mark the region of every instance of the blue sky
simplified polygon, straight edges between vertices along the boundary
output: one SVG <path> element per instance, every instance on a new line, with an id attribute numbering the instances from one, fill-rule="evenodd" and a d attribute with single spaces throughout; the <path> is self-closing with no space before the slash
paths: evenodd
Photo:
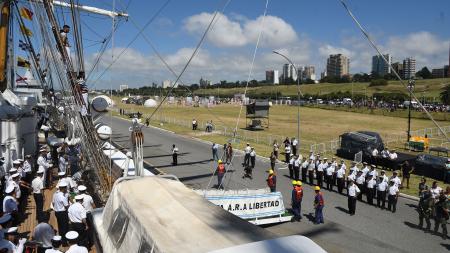
<path id="1" fill-rule="evenodd" d="M 295 1 L 291 0 L 269 0 L 267 16 L 264 22 L 262 42 L 256 55 L 253 78 L 260 80 L 264 78 L 264 69 L 280 69 L 285 60 L 272 54 L 271 50 L 279 50 L 289 55 L 292 60 L 300 65 L 315 65 L 318 77 L 325 66 L 327 55 L 331 53 L 345 53 L 351 58 L 351 73 L 370 72 L 371 57 L 375 52 L 363 37 L 338 0 Z M 438 67 L 448 63 L 448 49 L 450 41 L 450 1 L 446 0 L 420 1 L 416 0 L 346 0 L 347 4 L 359 20 L 367 29 L 384 52 L 391 53 L 395 62 L 411 55 L 417 59 L 418 68 L 423 66 Z M 186 83 L 196 83 L 202 76 L 215 82 L 222 80 L 246 80 L 263 15 L 266 0 L 231 1 L 213 28 L 198 54 L 181 80 Z M 168 63 L 178 72 L 182 69 L 210 19 L 212 14 L 224 2 L 216 0 L 172 0 L 168 5 L 148 28 L 145 33 Z M 125 83 L 135 87 L 174 78 L 161 63 L 141 36 L 95 85 L 97 88 L 115 86 Z M 128 12 L 132 20 L 140 26 L 144 25 L 166 0 L 139 1 L 135 0 L 116 0 L 116 9 L 123 9 L 129 4 Z M 114 51 L 115 57 L 128 44 L 138 31 L 130 21 L 122 20 L 120 26 L 115 34 Z M 83 15 L 84 21 L 89 27 L 106 36 L 111 28 L 111 19 Z M 112 9 L 112 1 L 84 1 L 85 4 L 108 9 Z M 111 46 L 106 53 L 97 73 L 101 73 L 111 60 Z M 86 47 L 87 60 L 92 59 L 97 52 L 98 46 Z M 83 27 L 86 40 L 99 40 L 100 38 L 88 29 Z M 85 46 L 93 45 L 93 41 L 85 41 Z"/>

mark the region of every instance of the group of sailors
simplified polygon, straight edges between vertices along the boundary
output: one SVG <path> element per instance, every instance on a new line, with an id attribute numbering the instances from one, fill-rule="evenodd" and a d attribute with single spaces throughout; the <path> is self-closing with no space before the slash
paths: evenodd
<path id="1" fill-rule="evenodd" d="M 87 192 L 87 187 L 83 185 L 78 185 L 79 175 L 80 157 L 77 145 L 69 145 L 65 143 L 49 152 L 50 148 L 45 146 L 40 149 L 38 158 L 34 160 L 32 155 L 25 156 L 25 160 L 19 159 L 12 161 L 13 167 L 8 170 L 2 179 L 2 211 L 0 217 L 0 252 L 24 252 L 28 248 L 34 248 L 38 252 L 62 252 L 60 248 L 64 246 L 69 248 L 64 252 L 87 252 L 92 243 L 91 235 L 87 223 L 87 216 L 95 207 L 93 199 Z M 30 192 L 33 196 L 36 208 L 36 217 L 29 217 L 37 220 L 38 224 L 32 232 L 32 241 L 22 238 L 18 233 L 17 228 L 24 220 L 27 201 Z M 45 195 L 43 191 L 52 191 L 56 181 L 56 190 L 53 195 L 50 206 L 56 217 L 58 230 L 55 230 L 49 223 L 51 210 L 44 210 Z M 52 175 L 58 171 L 58 179 L 54 180 Z"/>

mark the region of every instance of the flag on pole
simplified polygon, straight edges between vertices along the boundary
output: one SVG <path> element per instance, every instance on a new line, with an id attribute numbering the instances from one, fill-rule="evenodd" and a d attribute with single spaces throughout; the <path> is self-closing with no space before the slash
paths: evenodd
<path id="1" fill-rule="evenodd" d="M 32 20 L 33 14 L 34 13 L 30 10 L 24 7 L 23 6 L 20 10 L 20 15 L 24 18 L 30 20 Z"/>
<path id="2" fill-rule="evenodd" d="M 28 84 L 27 82 L 27 78 L 25 77 L 23 77 L 16 73 L 16 75 L 19 77 L 16 79 L 16 83 L 24 83 Z"/>
<path id="3" fill-rule="evenodd" d="M 21 40 L 19 40 L 19 46 L 22 50 L 26 51 L 30 51 L 31 50 L 31 46 L 27 43 Z"/>
<path id="4" fill-rule="evenodd" d="M 29 29 L 23 25 L 21 25 L 20 28 L 22 33 L 27 36 L 32 36 L 33 34 L 33 32 Z"/>
<path id="5" fill-rule="evenodd" d="M 18 57 L 17 60 L 17 66 L 21 67 L 30 68 L 30 62 L 27 60 L 21 57 Z"/>

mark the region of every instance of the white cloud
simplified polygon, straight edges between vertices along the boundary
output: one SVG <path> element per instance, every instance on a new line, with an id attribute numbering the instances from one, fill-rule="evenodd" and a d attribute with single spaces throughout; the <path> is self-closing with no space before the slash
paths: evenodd
<path id="1" fill-rule="evenodd" d="M 216 20 L 207 36 L 208 40 L 217 47 L 239 47 L 256 43 L 261 28 L 261 24 L 263 24 L 262 30 L 263 28 L 261 46 L 270 47 L 275 47 L 290 44 L 297 40 L 297 35 L 292 26 L 279 17 L 271 16 L 270 15 L 265 17 L 261 16 L 253 20 L 247 19 L 242 16 L 239 16 L 235 14 L 230 15 L 231 17 L 219 13 L 216 18 Z M 184 22 L 184 29 L 191 34 L 199 35 L 203 34 L 213 17 L 213 14 L 209 13 L 201 13 L 188 17 Z"/>

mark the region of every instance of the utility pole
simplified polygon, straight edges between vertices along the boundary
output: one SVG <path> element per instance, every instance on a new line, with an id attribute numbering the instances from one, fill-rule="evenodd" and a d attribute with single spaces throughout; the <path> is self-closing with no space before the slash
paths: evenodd
<path id="1" fill-rule="evenodd" d="M 413 79 L 410 79 L 408 82 L 409 99 L 408 112 L 408 125 L 407 138 L 407 142 L 409 142 L 411 135 L 410 137 L 411 125 L 411 114 L 412 96 L 412 92 L 414 88 L 415 82 Z"/>

